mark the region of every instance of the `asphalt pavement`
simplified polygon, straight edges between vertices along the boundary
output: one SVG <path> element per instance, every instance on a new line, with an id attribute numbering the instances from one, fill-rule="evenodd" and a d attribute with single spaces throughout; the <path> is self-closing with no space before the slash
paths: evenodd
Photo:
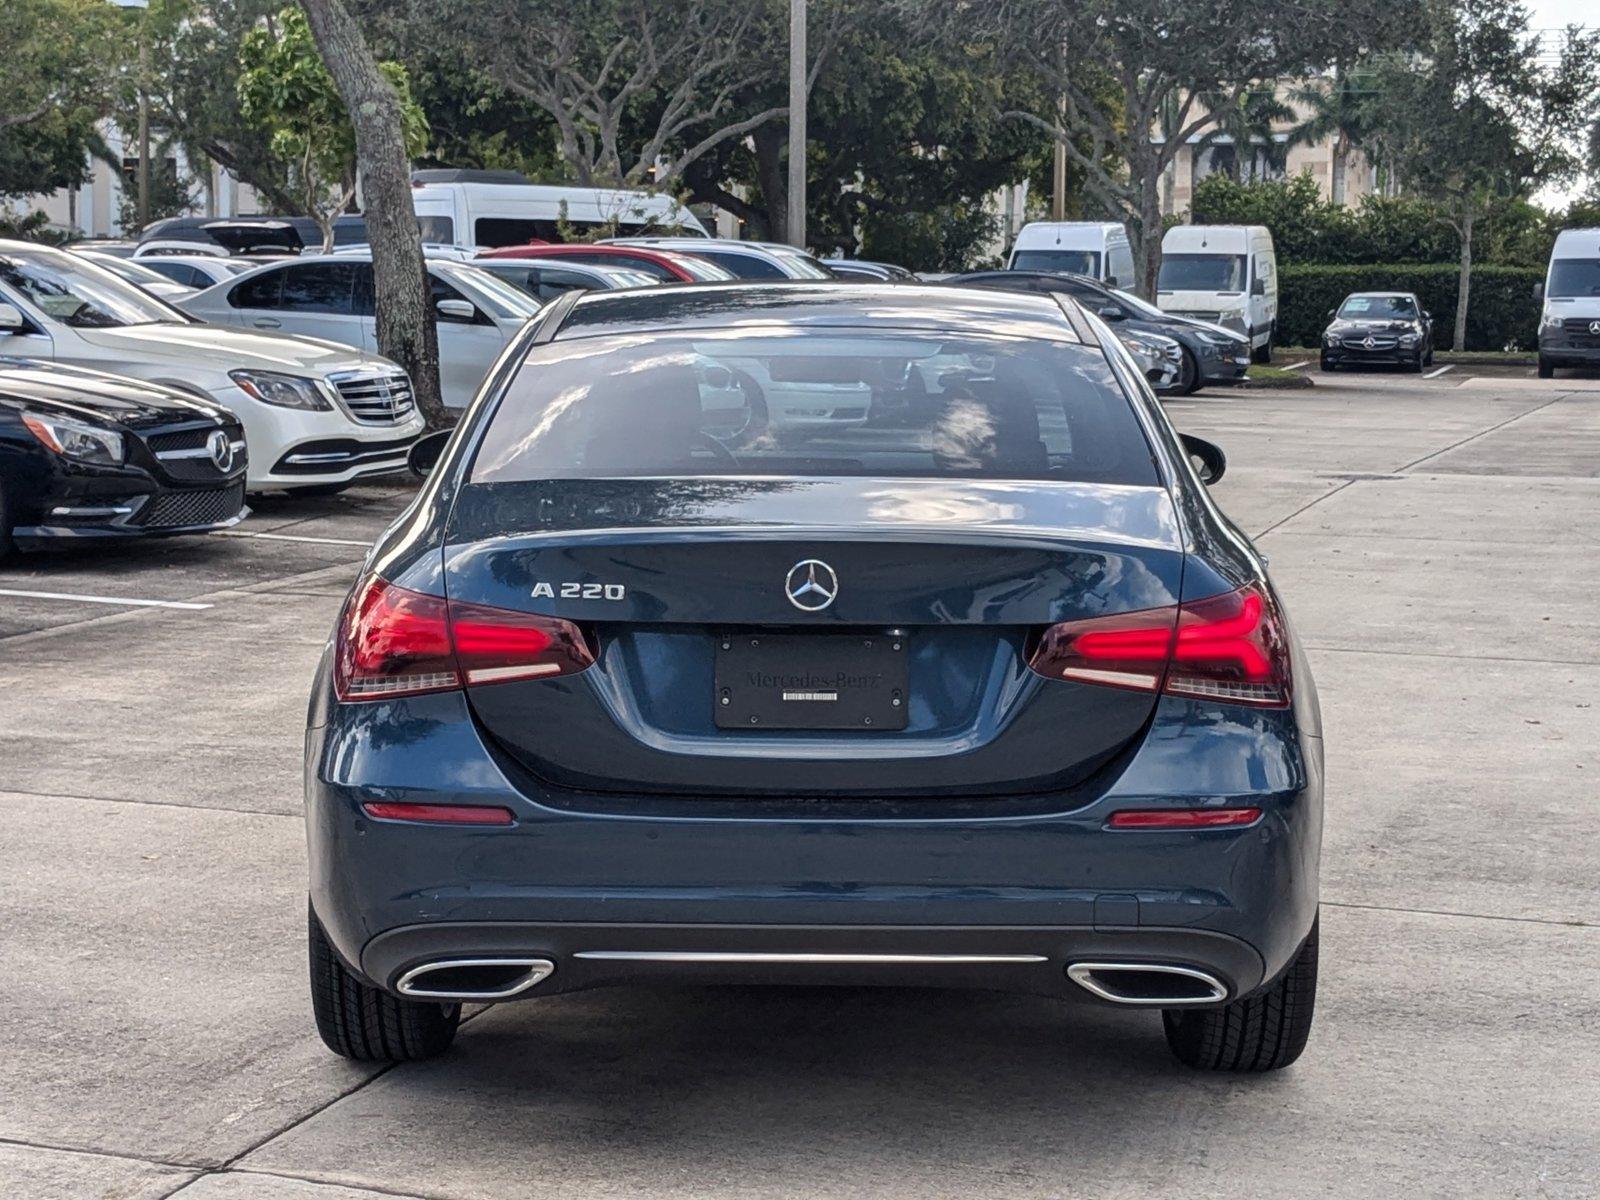
<path id="1" fill-rule="evenodd" d="M 305 978 L 301 739 L 309 674 L 368 543 L 407 501 L 405 487 L 365 487 L 322 501 L 269 500 L 229 535 L 29 558 L 0 567 L 0 1009 L 0 1173 L 8 1196 L 300 1200 L 602 1196 L 613 1197 L 1595 1197 L 1600 1187 L 1600 381 L 1460 369 L 1432 378 L 1340 373 L 1301 391 L 1208 392 L 1168 406 L 1177 425 L 1223 445 L 1230 468 L 1213 492 L 1264 551 L 1310 653 L 1324 704 L 1328 762 L 1321 991 L 1315 1032 L 1300 1064 L 1271 1078 L 1192 1074 L 1169 1059 L 1155 1016 L 1031 998 L 905 990 L 663 989 L 588 993 L 475 1010 L 445 1058 L 384 1070 L 335 1059 L 314 1035 Z"/>

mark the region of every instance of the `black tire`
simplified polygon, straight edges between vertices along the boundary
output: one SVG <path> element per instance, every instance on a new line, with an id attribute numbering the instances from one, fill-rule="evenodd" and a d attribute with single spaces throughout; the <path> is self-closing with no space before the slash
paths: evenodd
<path id="1" fill-rule="evenodd" d="M 1258 364 L 1267 364 L 1271 363 L 1272 343 L 1272 335 L 1270 331 L 1267 341 L 1260 347 L 1252 350 L 1252 361 Z"/>
<path id="2" fill-rule="evenodd" d="M 1310 934 L 1287 970 L 1270 986 L 1256 994 L 1215 1009 L 1169 1009 L 1162 1012 L 1167 1043 L 1175 1056 L 1186 1065 L 1203 1071 L 1262 1072 L 1286 1068 L 1301 1056 L 1312 1026 L 1317 981 L 1319 921 L 1314 921 Z"/>
<path id="3" fill-rule="evenodd" d="M 1434 351 L 1432 346 L 1430 345 L 1427 350 L 1424 361 L 1425 365 L 1429 367 L 1433 366 L 1434 362 Z"/>
<path id="4" fill-rule="evenodd" d="M 1330 373 L 1337 369 L 1324 352 L 1319 359 L 1319 367 L 1320 371 Z"/>
<path id="5" fill-rule="evenodd" d="M 1549 363 L 1545 358 L 1539 357 L 1537 372 L 1540 379 L 1549 379 L 1553 378 L 1554 370 L 1553 364 Z"/>
<path id="6" fill-rule="evenodd" d="M 314 913 L 308 911 L 308 932 L 311 996 L 318 1031 L 324 1043 L 337 1054 L 356 1061 L 399 1062 L 426 1059 L 442 1053 L 451 1045 L 460 1022 L 460 1005 L 404 1000 L 361 982 L 346 969 L 327 939 Z"/>
<path id="7" fill-rule="evenodd" d="M 1414 361 L 1407 365 L 1407 370 L 1413 373 L 1420 374 L 1424 369 L 1425 364 L 1423 354 L 1419 351 Z"/>
<path id="8" fill-rule="evenodd" d="M 1178 378 L 1172 390 L 1178 394 L 1187 395 L 1195 393 L 1202 386 L 1197 362 L 1192 352 L 1186 346 L 1182 351 L 1182 358 Z"/>

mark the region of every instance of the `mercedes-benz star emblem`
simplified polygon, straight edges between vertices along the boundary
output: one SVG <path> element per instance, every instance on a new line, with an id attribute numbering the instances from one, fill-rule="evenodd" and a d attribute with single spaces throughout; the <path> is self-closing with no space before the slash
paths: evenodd
<path id="1" fill-rule="evenodd" d="M 790 569 L 785 581 L 785 591 L 790 603 L 802 611 L 811 612 L 821 611 L 831 605 L 838 593 L 838 582 L 836 572 L 828 564 L 820 560 L 808 559 L 800 562 Z"/>
<path id="2" fill-rule="evenodd" d="M 1589 322 L 1588 331 L 1591 334 L 1600 335 L 1600 320 Z"/>
<path id="3" fill-rule="evenodd" d="M 212 432 L 207 438 L 206 449 L 211 459 L 219 471 L 225 473 L 233 466 L 234 453 L 232 444 L 226 431 L 218 429 Z"/>
<path id="4" fill-rule="evenodd" d="M 1375 339 L 1369 335 L 1364 340 L 1362 344 L 1365 348 L 1370 349 L 1374 348 L 1376 344 Z"/>

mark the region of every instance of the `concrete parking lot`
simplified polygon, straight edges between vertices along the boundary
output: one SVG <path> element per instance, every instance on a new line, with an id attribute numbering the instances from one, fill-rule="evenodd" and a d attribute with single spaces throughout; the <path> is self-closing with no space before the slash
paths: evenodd
<path id="1" fill-rule="evenodd" d="M 1169 406 L 1177 425 L 1223 444 L 1231 467 L 1214 493 L 1267 554 L 1318 672 L 1327 732 L 1329 806 L 1323 870 L 1323 974 L 1317 1027 L 1302 1062 L 1281 1075 L 1238 1079 L 1189 1073 L 1170 1059 L 1153 1015 L 971 993 L 683 989 L 582 994 L 477 1011 L 444 1059 L 390 1069 L 355 1066 L 326 1053 L 313 1031 L 306 984 L 299 742 L 310 671 L 366 544 L 406 502 L 405 489 L 366 487 L 329 500 L 268 502 L 230 536 L 22 560 L 0 569 L 0 914 L 0 1175 L 9 1196 L 320 1200 L 372 1197 L 973 1197 L 1596 1196 L 1600 1187 L 1600 382 L 1460 370 L 1429 379 L 1379 374 L 1324 376 L 1308 391 L 1209 392 Z"/>

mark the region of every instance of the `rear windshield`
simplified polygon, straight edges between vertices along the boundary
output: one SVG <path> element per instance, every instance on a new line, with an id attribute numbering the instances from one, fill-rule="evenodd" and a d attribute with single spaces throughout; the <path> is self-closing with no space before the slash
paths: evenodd
<path id="1" fill-rule="evenodd" d="M 786 475 L 1059 480 L 1151 485 L 1158 481 L 1140 426 L 1098 348 L 1062 343 L 902 331 L 868 334 L 842 330 L 766 333 L 728 330 L 677 336 L 625 336 L 559 341 L 537 349 L 526 359 L 490 421 L 470 475 L 474 484 L 577 478 Z"/>

